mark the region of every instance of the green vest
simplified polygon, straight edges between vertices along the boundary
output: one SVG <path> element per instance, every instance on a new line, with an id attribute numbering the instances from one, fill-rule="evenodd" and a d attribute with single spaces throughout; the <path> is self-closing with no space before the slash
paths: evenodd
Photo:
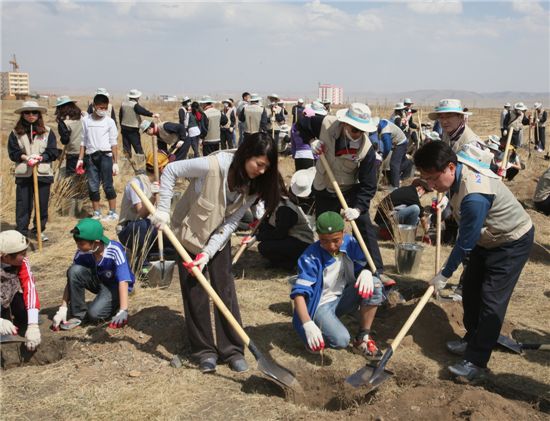
<path id="1" fill-rule="evenodd" d="M 17 138 L 19 146 L 24 154 L 28 156 L 33 155 L 41 155 L 46 150 L 50 129 L 47 125 L 46 128 L 46 132 L 41 135 L 36 135 L 31 145 L 29 137 L 25 134 L 19 136 L 14 132 Z M 22 178 L 31 177 L 33 169 L 25 162 L 20 162 L 15 167 L 14 175 L 18 178 Z M 38 163 L 38 176 L 53 176 L 53 171 L 51 163 L 52 162 Z"/>

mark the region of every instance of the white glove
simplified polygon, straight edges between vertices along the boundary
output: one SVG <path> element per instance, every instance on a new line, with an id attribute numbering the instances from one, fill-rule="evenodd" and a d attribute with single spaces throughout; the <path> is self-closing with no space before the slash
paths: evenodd
<path id="1" fill-rule="evenodd" d="M 60 306 L 53 318 L 53 325 L 54 329 L 59 327 L 61 323 L 63 323 L 67 321 L 67 314 L 68 310 L 66 306 Z"/>
<path id="2" fill-rule="evenodd" d="M 0 334 L 3 335 L 17 335 L 17 327 L 13 325 L 14 324 L 10 321 L 6 319 L 0 319 Z"/>
<path id="3" fill-rule="evenodd" d="M 243 237 L 241 241 L 241 245 L 247 245 L 247 247 L 249 247 L 251 246 L 257 241 L 256 236 L 252 236 L 248 235 L 244 237 Z"/>
<path id="4" fill-rule="evenodd" d="M 350 221 L 352 221 L 356 219 L 360 216 L 360 212 L 358 209 L 354 208 L 348 208 L 344 210 L 343 213 L 345 220 Z"/>
<path id="5" fill-rule="evenodd" d="M 323 336 L 321 331 L 315 323 L 311 320 L 310 320 L 303 324 L 303 326 L 307 339 L 308 345 L 312 351 L 318 351 L 324 349 L 325 346 Z"/>
<path id="6" fill-rule="evenodd" d="M 128 311 L 125 309 L 119 309 L 119 310 L 116 314 L 112 319 L 108 326 L 111 328 L 121 328 L 128 324 Z"/>
<path id="7" fill-rule="evenodd" d="M 503 136 L 507 136 L 508 132 L 508 130 L 503 130 Z"/>
<path id="8" fill-rule="evenodd" d="M 438 204 L 437 206 L 440 211 L 444 211 L 448 205 L 449 201 L 448 197 L 447 196 L 443 196 L 441 200 Z"/>
<path id="9" fill-rule="evenodd" d="M 157 210 L 151 215 L 150 220 L 151 218 L 151 223 L 158 229 L 162 229 L 164 225 L 168 224 L 170 220 L 170 215 L 167 211 Z"/>
<path id="10" fill-rule="evenodd" d="M 159 182 L 155 181 L 151 183 L 151 193 L 155 194 L 159 193 L 160 186 Z"/>
<path id="11" fill-rule="evenodd" d="M 176 148 L 181 148 L 183 145 L 184 143 L 185 142 L 181 140 L 176 143 Z"/>
<path id="12" fill-rule="evenodd" d="M 429 284 L 434 286 L 436 292 L 444 288 L 445 287 L 448 280 L 448 278 L 442 275 L 441 271 L 440 271 L 430 280 Z"/>
<path id="13" fill-rule="evenodd" d="M 355 284 L 355 288 L 359 291 L 357 291 L 360 296 L 365 299 L 371 298 L 373 294 L 374 285 L 372 273 L 368 270 L 364 269 L 360 273 Z"/>
<path id="14" fill-rule="evenodd" d="M 113 163 L 112 168 L 112 173 L 115 177 L 116 176 L 119 174 L 119 167 L 117 163 Z"/>
<path id="15" fill-rule="evenodd" d="M 41 342 L 41 336 L 38 324 L 28 324 L 25 336 L 26 342 L 26 346 L 29 351 L 34 351 L 38 346 Z"/>
<path id="16" fill-rule="evenodd" d="M 310 146 L 313 153 L 317 155 L 320 155 L 324 153 L 326 148 L 324 143 L 321 140 L 317 139 L 310 143 Z"/>

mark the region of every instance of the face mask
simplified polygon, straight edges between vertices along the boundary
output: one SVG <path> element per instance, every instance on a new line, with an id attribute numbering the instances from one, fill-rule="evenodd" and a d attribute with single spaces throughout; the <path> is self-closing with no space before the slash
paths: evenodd
<path id="1" fill-rule="evenodd" d="M 94 110 L 97 116 L 98 115 L 100 117 L 106 117 L 108 114 L 108 110 L 100 110 L 96 109 Z"/>
<path id="2" fill-rule="evenodd" d="M 352 142 L 356 142 L 357 140 L 352 137 L 348 129 L 345 129 L 344 131 L 347 139 Z"/>

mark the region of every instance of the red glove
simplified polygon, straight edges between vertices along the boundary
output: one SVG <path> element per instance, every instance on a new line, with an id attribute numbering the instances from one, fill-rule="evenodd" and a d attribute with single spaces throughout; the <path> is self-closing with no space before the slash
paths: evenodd
<path id="1" fill-rule="evenodd" d="M 79 159 L 76 166 L 75 171 L 77 175 L 82 175 L 85 173 L 84 164 L 83 160 Z"/>
<path id="2" fill-rule="evenodd" d="M 43 160 L 43 157 L 39 155 L 32 155 L 28 158 L 27 162 L 28 166 L 33 167 L 38 164 Z"/>
<path id="3" fill-rule="evenodd" d="M 506 175 L 506 170 L 503 168 L 499 168 L 497 171 L 497 175 L 501 177 L 505 177 Z"/>
<path id="4" fill-rule="evenodd" d="M 259 225 L 260 221 L 259 219 L 255 219 L 248 225 L 249 229 L 254 229 Z"/>
<path id="5" fill-rule="evenodd" d="M 426 244 L 430 245 L 432 244 L 431 239 L 429 235 L 424 235 L 422 239 L 422 242 Z"/>
<path id="6" fill-rule="evenodd" d="M 206 253 L 199 253 L 192 262 L 184 262 L 183 265 L 192 276 L 193 274 L 193 270 L 192 272 L 193 267 L 197 267 L 202 273 L 204 266 L 208 263 L 209 259 L 209 255 Z"/>

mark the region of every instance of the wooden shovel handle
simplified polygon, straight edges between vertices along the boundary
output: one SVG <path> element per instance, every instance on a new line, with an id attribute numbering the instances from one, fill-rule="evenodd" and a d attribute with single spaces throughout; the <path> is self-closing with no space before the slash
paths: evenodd
<path id="1" fill-rule="evenodd" d="M 508 161 L 508 155 L 511 143 L 511 140 L 513 132 L 513 128 L 511 127 L 509 128 L 508 129 L 508 134 L 503 159 L 500 166 L 501 170 L 503 170 L 506 168 Z"/>
<path id="2" fill-rule="evenodd" d="M 250 342 L 250 338 L 223 302 L 199 269 L 193 266 L 192 273 L 213 301 L 219 310 L 227 320 L 246 346 L 249 346 Z M 187 252 L 183 247 L 171 229 L 166 224 L 163 228 L 163 232 L 174 246 L 181 257 L 186 263 L 190 263 L 193 261 Z M 155 208 L 143 192 L 135 182 L 131 182 L 131 186 L 152 215 L 155 211 Z"/>
<path id="3" fill-rule="evenodd" d="M 436 214 L 436 244 L 435 267 L 435 274 L 439 273 L 440 268 L 441 250 L 441 226 L 442 212 L 440 208 L 439 209 L 439 204 L 444 197 L 444 193 L 438 193 L 437 199 Z"/>
<path id="4" fill-rule="evenodd" d="M 333 188 L 337 195 L 341 205 L 344 210 L 348 209 L 348 206 L 339 186 L 329 165 L 323 153 L 319 157 L 333 187 Z M 354 234 L 366 258 L 372 273 L 374 274 L 377 270 L 377 269 L 368 251 L 367 247 L 359 230 L 355 221 L 350 221 L 352 228 Z"/>
<path id="5" fill-rule="evenodd" d="M 41 253 L 42 251 L 41 224 L 40 205 L 38 185 L 38 163 L 32 167 L 33 179 L 34 201 L 36 223 L 37 235 L 38 249 Z"/>

